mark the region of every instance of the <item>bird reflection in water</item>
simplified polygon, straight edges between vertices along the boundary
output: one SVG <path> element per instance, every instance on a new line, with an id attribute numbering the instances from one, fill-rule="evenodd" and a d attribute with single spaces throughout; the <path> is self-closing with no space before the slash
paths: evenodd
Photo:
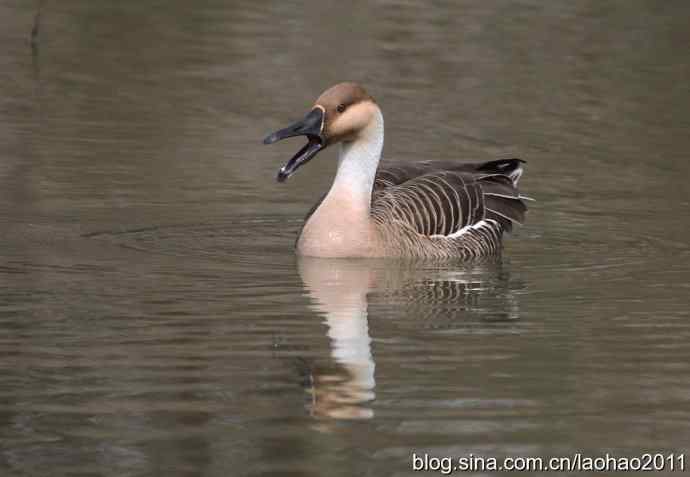
<path id="1" fill-rule="evenodd" d="M 333 362 L 328 365 L 312 363 L 305 366 L 305 385 L 311 396 L 308 408 L 312 416 L 340 419 L 369 419 L 375 415 L 370 405 L 376 396 L 375 363 L 372 351 L 368 311 L 370 298 L 375 296 L 383 301 L 401 305 L 401 312 L 412 313 L 421 320 L 438 316 L 452 316 L 464 310 L 478 311 L 485 321 L 513 321 L 520 316 L 514 293 L 495 293 L 496 284 L 507 284 L 506 274 L 497 263 L 470 267 L 421 267 L 415 263 L 360 259 L 356 260 L 303 258 L 298 263 L 299 273 L 312 301 L 311 308 L 325 316 Z M 482 314 L 480 296 L 500 297 L 503 303 L 498 308 L 491 303 Z"/>

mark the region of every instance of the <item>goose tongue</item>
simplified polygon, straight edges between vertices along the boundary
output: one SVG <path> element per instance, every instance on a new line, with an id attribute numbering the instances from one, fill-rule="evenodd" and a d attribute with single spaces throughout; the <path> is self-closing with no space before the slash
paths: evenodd
<path id="1" fill-rule="evenodd" d="M 277 182 L 283 182 L 299 168 L 299 167 L 308 162 L 324 147 L 318 138 L 309 137 L 309 141 L 297 152 L 295 156 L 288 161 L 279 171 L 277 175 Z"/>

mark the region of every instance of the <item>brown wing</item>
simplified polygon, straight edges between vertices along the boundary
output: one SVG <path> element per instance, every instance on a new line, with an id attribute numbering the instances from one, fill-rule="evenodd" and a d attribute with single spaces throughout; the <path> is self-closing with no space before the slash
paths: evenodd
<path id="1" fill-rule="evenodd" d="M 477 224 L 486 219 L 502 231 L 509 231 L 514 223 L 523 223 L 526 206 L 515 185 L 521 173 L 520 160 L 504 160 L 480 164 L 456 164 L 449 169 L 423 173 L 423 167 L 434 168 L 440 163 L 426 163 L 403 166 L 385 167 L 377 177 L 378 186 L 372 200 L 372 216 L 381 223 L 401 221 L 412 227 L 417 233 L 427 236 L 451 236 L 465 227 Z"/>
<path id="2" fill-rule="evenodd" d="M 462 163 L 451 161 L 424 161 L 406 164 L 402 163 L 386 161 L 381 162 L 377 171 L 374 187 L 375 192 L 393 185 L 400 185 L 414 178 L 427 174 L 447 171 L 486 174 L 501 174 L 510 177 L 516 186 L 522 172 L 521 164 L 525 162 L 520 159 L 504 159 L 480 163 Z"/>

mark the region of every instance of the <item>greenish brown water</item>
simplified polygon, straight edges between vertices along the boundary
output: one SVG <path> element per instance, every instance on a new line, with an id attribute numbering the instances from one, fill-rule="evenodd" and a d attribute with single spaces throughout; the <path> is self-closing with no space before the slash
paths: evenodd
<path id="1" fill-rule="evenodd" d="M 28 42 L 37 2 L 0 1 L 0 475 L 215 476 L 413 476 L 410 454 L 516 456 L 689 451 L 690 443 L 690 193 L 686 184 L 690 172 L 689 3 L 681 1 L 450 2 L 431 7 L 422 2 L 171 2 L 44 1 L 35 51 Z M 526 226 L 508 239 L 502 263 L 474 265 L 355 261 L 296 260 L 292 248 L 302 216 L 327 187 L 336 165 L 333 151 L 324 152 L 283 185 L 273 180 L 280 165 L 299 147 L 297 141 L 263 148 L 263 135 L 301 116 L 324 87 L 345 79 L 363 82 L 382 107 L 386 121 L 385 157 L 406 161 L 425 159 L 485 160 L 518 156 L 528 161 L 521 189 L 533 198 Z"/>

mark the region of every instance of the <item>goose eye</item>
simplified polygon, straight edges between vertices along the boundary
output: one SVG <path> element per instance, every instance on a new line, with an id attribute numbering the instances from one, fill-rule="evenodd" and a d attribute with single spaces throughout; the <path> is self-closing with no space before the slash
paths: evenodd
<path id="1" fill-rule="evenodd" d="M 337 112 L 341 113 L 345 111 L 346 107 L 344 104 L 339 104 L 336 108 Z"/>

